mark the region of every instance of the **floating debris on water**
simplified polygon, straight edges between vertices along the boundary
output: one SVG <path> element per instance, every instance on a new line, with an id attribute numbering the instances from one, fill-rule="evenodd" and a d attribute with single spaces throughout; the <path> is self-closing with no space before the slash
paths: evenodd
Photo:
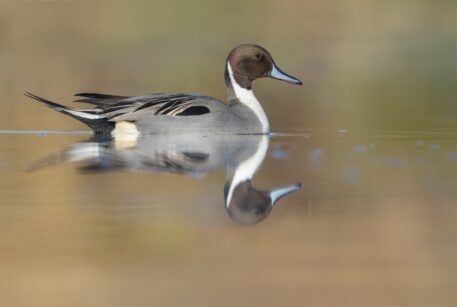
<path id="1" fill-rule="evenodd" d="M 447 160 L 452 161 L 457 161 L 457 152 L 451 152 L 447 153 Z"/>
<path id="2" fill-rule="evenodd" d="M 351 184 L 355 184 L 359 183 L 362 177 L 362 174 L 361 169 L 354 165 L 348 165 L 350 166 L 346 166 L 343 170 L 343 177 L 347 183 Z"/>
<path id="3" fill-rule="evenodd" d="M 278 160 L 282 160 L 288 158 L 289 155 L 287 151 L 280 147 L 276 148 L 274 148 L 271 153 L 272 160 L 273 159 Z"/>
<path id="4" fill-rule="evenodd" d="M 323 152 L 323 149 L 319 148 L 316 148 L 311 151 L 311 156 L 313 157 L 317 157 L 322 156 Z"/>
<path id="5" fill-rule="evenodd" d="M 395 168 L 403 167 L 405 165 L 405 161 L 401 158 L 399 157 L 390 156 L 392 157 L 386 157 L 386 161 L 387 165 L 388 165 Z"/>
<path id="6" fill-rule="evenodd" d="M 353 147 L 352 151 L 358 153 L 363 153 L 367 152 L 367 150 L 366 146 L 362 145 L 357 145 Z"/>

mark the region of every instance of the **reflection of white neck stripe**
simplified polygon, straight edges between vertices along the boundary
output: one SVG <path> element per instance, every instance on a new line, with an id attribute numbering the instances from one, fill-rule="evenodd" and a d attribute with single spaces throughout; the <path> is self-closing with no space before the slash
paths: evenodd
<path id="1" fill-rule="evenodd" d="M 227 61 L 227 67 L 229 74 L 230 80 L 233 87 L 236 98 L 242 103 L 248 107 L 253 111 L 260 121 L 262 125 L 262 133 L 269 133 L 269 123 L 266 115 L 262 107 L 257 99 L 254 94 L 252 90 L 248 90 L 241 87 L 234 78 L 232 69 L 229 61 Z"/>
<path id="2" fill-rule="evenodd" d="M 268 149 L 269 141 L 269 136 L 262 136 L 256 152 L 251 156 L 245 160 L 236 167 L 234 175 L 229 187 L 226 200 L 226 207 L 229 207 L 233 192 L 236 186 L 243 181 L 252 179 L 257 170 L 265 158 Z"/>

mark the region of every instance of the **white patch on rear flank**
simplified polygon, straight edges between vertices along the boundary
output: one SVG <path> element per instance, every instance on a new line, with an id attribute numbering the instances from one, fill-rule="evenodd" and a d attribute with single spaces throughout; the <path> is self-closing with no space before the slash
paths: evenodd
<path id="1" fill-rule="evenodd" d="M 124 134 L 135 135 L 139 135 L 139 132 L 135 124 L 130 122 L 122 121 L 120 122 L 116 122 L 115 127 L 115 128 L 112 132 L 112 136 Z"/>
<path id="2" fill-rule="evenodd" d="M 227 61 L 227 66 L 229 74 L 230 79 L 237 99 L 248 107 L 255 113 L 262 125 L 262 133 L 269 133 L 269 124 L 268 119 L 261 105 L 255 96 L 252 90 L 249 90 L 241 87 L 236 81 L 233 75 L 233 72 L 229 61 Z"/>
<path id="3" fill-rule="evenodd" d="M 114 129 L 111 134 L 114 138 L 115 142 L 115 147 L 118 149 L 122 149 L 135 147 L 137 145 L 137 141 L 140 134 L 135 124 L 130 122 L 123 121 L 115 123 L 115 129 Z"/>

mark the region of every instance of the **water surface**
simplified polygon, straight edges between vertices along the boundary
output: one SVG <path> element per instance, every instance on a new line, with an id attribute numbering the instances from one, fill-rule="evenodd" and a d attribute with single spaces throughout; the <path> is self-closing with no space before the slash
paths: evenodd
<path id="1" fill-rule="evenodd" d="M 0 135 L 0 163 L 2 306 L 180 306 L 184 305 L 207 306 L 314 306 L 451 306 L 456 299 L 457 274 L 455 237 L 457 233 L 457 148 L 456 131 L 405 132 L 355 131 L 348 129 L 334 129 L 256 137 L 151 138 L 137 142 L 94 140 L 91 135 L 38 133 L 18 134 L 4 133 Z M 234 190 L 240 205 L 233 213 L 227 206 L 227 193 L 240 165 L 246 166 L 254 155 L 258 165 L 253 177 Z M 274 207 L 249 205 L 258 203 L 257 191 L 266 191 L 300 182 L 302 188 L 280 199 Z"/>

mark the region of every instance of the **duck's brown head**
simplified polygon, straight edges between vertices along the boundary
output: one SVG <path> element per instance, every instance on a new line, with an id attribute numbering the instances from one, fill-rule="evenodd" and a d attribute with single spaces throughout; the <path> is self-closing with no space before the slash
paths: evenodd
<path id="1" fill-rule="evenodd" d="M 229 54 L 227 61 L 225 77 L 227 84 L 231 83 L 230 74 L 232 74 L 236 82 L 241 87 L 249 90 L 253 81 L 258 78 L 268 77 L 296 84 L 303 85 L 300 80 L 285 73 L 277 67 L 270 53 L 264 48 L 260 46 L 252 44 L 243 44 L 234 48 Z"/>

